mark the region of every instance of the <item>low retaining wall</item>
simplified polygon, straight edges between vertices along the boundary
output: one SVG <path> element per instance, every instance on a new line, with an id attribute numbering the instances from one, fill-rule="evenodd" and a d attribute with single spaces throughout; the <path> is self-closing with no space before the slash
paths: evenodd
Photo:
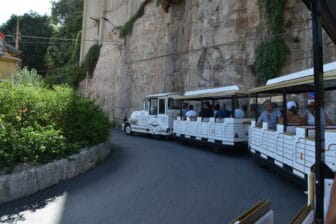
<path id="1" fill-rule="evenodd" d="M 73 155 L 66 159 L 59 160 L 46 164 L 30 168 L 23 171 L 0 176 L 0 204 L 32 194 L 63 181 L 74 177 L 82 173 L 95 166 L 97 162 L 103 160 L 111 152 L 111 145 L 109 141 L 105 142 L 90 148 L 81 150 L 79 154 Z"/>

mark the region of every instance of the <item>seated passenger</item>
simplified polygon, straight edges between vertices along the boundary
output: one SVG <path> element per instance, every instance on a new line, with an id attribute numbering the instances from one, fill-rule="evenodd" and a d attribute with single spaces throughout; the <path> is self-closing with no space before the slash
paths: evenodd
<path id="1" fill-rule="evenodd" d="M 306 114 L 305 115 L 306 124 L 309 125 L 315 125 L 315 101 L 313 101 L 308 104 L 308 110 Z M 332 121 L 325 113 L 323 115 L 322 113 L 323 122 L 324 120 L 324 125 L 335 125 L 334 121 Z"/>
<path id="2" fill-rule="evenodd" d="M 185 116 L 185 115 L 188 110 L 188 103 L 183 103 L 181 112 L 181 116 Z"/>
<path id="3" fill-rule="evenodd" d="M 245 112 L 241 109 L 238 107 L 234 110 L 234 117 L 237 118 L 244 118 L 245 116 Z"/>
<path id="4" fill-rule="evenodd" d="M 214 107 L 214 109 L 213 114 L 216 119 L 217 117 L 217 115 L 220 109 L 220 105 L 218 104 L 217 103 Z"/>
<path id="5" fill-rule="evenodd" d="M 186 117 L 192 118 L 197 117 L 197 112 L 194 110 L 193 105 L 189 105 L 189 109 L 185 114 Z"/>
<path id="6" fill-rule="evenodd" d="M 223 109 L 219 110 L 215 116 L 217 118 L 223 118 L 230 117 L 231 115 L 231 111 L 226 109 L 226 104 L 223 104 Z"/>
<path id="7" fill-rule="evenodd" d="M 287 124 L 290 125 L 294 125 L 298 126 L 301 125 L 305 125 L 305 121 L 304 118 L 299 115 L 297 109 L 298 108 L 296 103 L 294 101 L 290 101 L 288 102 L 287 103 Z"/>
<path id="8" fill-rule="evenodd" d="M 205 102 L 204 106 L 201 111 L 200 114 L 201 117 L 204 118 L 208 118 L 213 117 L 213 112 L 211 108 L 211 104 L 210 106 L 209 102 Z"/>
<path id="9" fill-rule="evenodd" d="M 265 111 L 263 111 L 259 117 L 257 122 L 257 126 L 261 126 L 263 122 L 267 122 L 268 124 L 268 129 L 271 129 L 276 130 L 277 122 L 278 124 L 280 117 L 281 119 L 281 114 L 280 110 L 276 109 L 274 109 L 274 105 L 270 100 L 266 100 L 264 103 L 264 107 Z"/>

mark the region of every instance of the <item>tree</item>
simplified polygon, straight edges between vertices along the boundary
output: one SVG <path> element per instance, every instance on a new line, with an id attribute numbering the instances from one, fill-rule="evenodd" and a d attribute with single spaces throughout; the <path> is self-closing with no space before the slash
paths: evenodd
<path id="1" fill-rule="evenodd" d="M 52 37 L 55 38 L 51 41 L 46 57 L 48 67 L 50 70 L 61 67 L 62 67 L 72 63 L 74 58 L 79 58 L 79 52 L 78 48 L 80 39 L 79 36 L 82 28 L 83 10 L 83 0 L 60 0 L 60 1 L 52 3 L 52 13 L 51 18 L 52 24 L 56 27 L 55 31 Z"/>
<path id="2" fill-rule="evenodd" d="M 31 12 L 19 17 L 20 21 L 20 33 L 21 37 L 20 39 L 19 48 L 22 52 L 21 59 L 22 57 L 22 65 L 30 68 L 34 68 L 41 74 L 46 73 L 46 68 L 45 57 L 48 47 L 49 43 L 49 39 L 52 34 L 52 29 L 50 25 L 50 18 L 47 16 L 42 16 L 34 12 Z M 0 31 L 7 35 L 11 35 L 6 38 L 8 44 L 15 45 L 16 25 L 18 16 L 12 15 L 10 19 L 4 24 L 0 27 Z"/>

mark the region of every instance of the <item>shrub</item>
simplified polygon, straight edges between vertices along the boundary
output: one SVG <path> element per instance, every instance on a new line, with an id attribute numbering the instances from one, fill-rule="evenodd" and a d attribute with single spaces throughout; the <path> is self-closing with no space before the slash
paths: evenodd
<path id="1" fill-rule="evenodd" d="M 12 167 L 18 164 L 27 162 L 42 163 L 70 155 L 77 152 L 80 148 L 93 145 L 105 141 L 109 134 L 110 123 L 107 115 L 96 105 L 91 100 L 81 97 L 71 88 L 67 86 L 54 86 L 52 90 L 42 86 L 36 87 L 28 83 L 14 85 L 10 83 L 1 82 L 0 85 L 0 168 L 8 167 Z"/>
<path id="2" fill-rule="evenodd" d="M 38 87 L 42 85 L 43 85 L 43 79 L 41 75 L 39 75 L 35 69 L 30 70 L 29 71 L 27 67 L 22 68 L 24 69 L 18 70 L 12 75 L 12 80 L 14 84 L 28 84 L 28 83 L 34 86 Z"/>
<path id="3" fill-rule="evenodd" d="M 77 65 L 68 65 L 63 67 L 49 70 L 47 75 L 45 78 L 45 83 L 49 85 L 54 85 L 67 84 L 73 87 L 78 87 L 79 82 L 83 80 L 85 78 L 86 74 L 86 69 Z"/>

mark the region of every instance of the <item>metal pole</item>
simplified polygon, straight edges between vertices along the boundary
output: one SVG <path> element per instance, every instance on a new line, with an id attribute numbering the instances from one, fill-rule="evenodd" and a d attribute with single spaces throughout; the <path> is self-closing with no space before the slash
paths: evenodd
<path id="1" fill-rule="evenodd" d="M 21 18 L 17 17 L 16 30 L 16 37 L 15 46 L 18 51 L 19 49 L 19 35 L 20 37 L 19 30 L 19 23 L 20 19 Z"/>
<path id="2" fill-rule="evenodd" d="M 323 66 L 322 38 L 322 29 L 320 20 L 321 10 L 321 5 L 320 0 L 313 0 L 311 8 L 312 8 L 312 16 L 313 38 L 313 51 L 314 73 L 315 102 L 315 157 L 316 176 L 315 185 L 315 195 L 316 199 L 315 210 L 315 223 L 323 223 L 324 219 L 324 175 L 323 171 L 324 155 L 323 150 L 325 147 L 325 130 L 324 123 L 321 119 L 323 113 L 324 99 Z"/>
<path id="3" fill-rule="evenodd" d="M 236 107 L 236 101 L 237 99 L 235 95 L 233 97 L 232 95 L 231 101 L 232 115 L 233 119 L 235 116 L 235 112 L 234 114 Z"/>
<path id="4" fill-rule="evenodd" d="M 257 123 L 258 119 L 258 111 L 259 113 L 258 108 L 258 96 L 256 93 L 255 98 L 255 109 L 254 107 L 255 111 L 255 120 Z"/>
<path id="5" fill-rule="evenodd" d="M 286 93 L 287 92 L 283 91 L 283 106 L 282 104 L 283 110 L 283 120 L 284 130 L 286 133 L 287 127 L 287 102 Z"/>

